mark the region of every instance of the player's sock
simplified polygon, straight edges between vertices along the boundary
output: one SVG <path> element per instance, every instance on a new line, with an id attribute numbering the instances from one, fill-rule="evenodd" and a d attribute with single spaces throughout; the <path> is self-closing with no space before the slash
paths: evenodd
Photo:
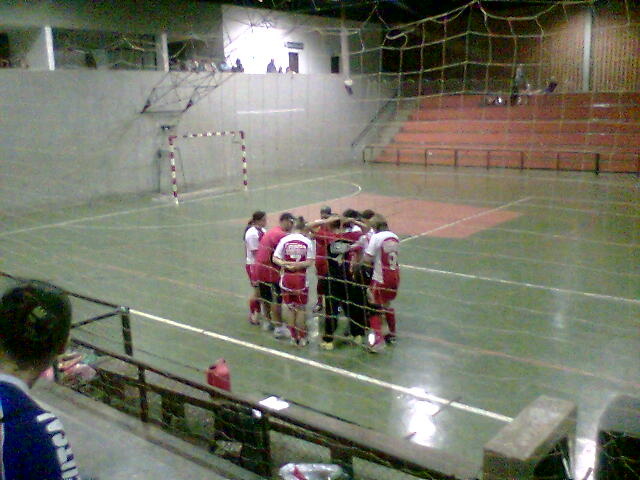
<path id="1" fill-rule="evenodd" d="M 387 324 L 389 329 L 389 333 L 393 335 L 396 335 L 396 325 L 395 310 L 392 308 L 387 308 L 385 311 Z"/>
<path id="2" fill-rule="evenodd" d="M 382 325 L 381 319 L 379 315 L 375 315 L 369 318 L 371 328 L 372 328 L 375 334 L 375 342 L 376 344 L 382 341 L 382 334 L 381 323 Z"/>
<path id="3" fill-rule="evenodd" d="M 260 304 L 258 300 L 256 299 L 251 299 L 249 303 L 251 313 L 260 312 Z"/>

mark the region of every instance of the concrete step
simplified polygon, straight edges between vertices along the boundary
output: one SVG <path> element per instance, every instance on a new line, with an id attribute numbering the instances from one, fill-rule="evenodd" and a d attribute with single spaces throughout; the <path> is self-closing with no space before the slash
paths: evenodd
<path id="1" fill-rule="evenodd" d="M 605 104 L 631 106 L 640 104 L 640 93 L 623 92 L 617 93 L 606 93 L 588 93 L 533 95 L 526 98 L 530 105 L 539 105 L 543 106 L 556 105 L 572 106 L 573 107 Z M 420 104 L 422 108 L 453 108 L 474 107 L 484 105 L 487 98 L 493 95 L 477 94 L 466 94 L 462 95 L 444 95 L 427 97 L 421 100 Z M 508 101 L 510 96 L 507 92 L 501 95 Z"/>
<path id="2" fill-rule="evenodd" d="M 624 122 L 640 122 L 640 106 L 623 108 L 607 106 L 599 107 L 568 107 L 555 105 L 546 107 L 541 106 L 521 105 L 519 106 L 499 106 L 471 107 L 458 109 L 452 108 L 422 109 L 416 111 L 410 116 L 410 120 L 452 120 L 456 119 L 477 120 L 582 120 L 616 120 Z"/>
<path id="3" fill-rule="evenodd" d="M 640 137 L 640 123 L 609 121 L 584 121 L 552 120 L 545 121 L 491 120 L 467 120 L 456 119 L 452 120 L 426 121 L 413 121 L 407 122 L 401 127 L 402 132 L 410 133 L 425 132 L 423 133 L 446 132 L 485 133 L 600 133 L 625 134 L 634 134 Z"/>
<path id="4" fill-rule="evenodd" d="M 553 146 L 579 147 L 583 149 L 593 146 L 598 147 L 604 147 L 608 149 L 622 149 L 626 151 L 640 151 L 640 135 L 626 134 L 612 134 L 608 133 L 600 134 L 565 133 L 513 133 L 509 132 L 503 133 L 485 132 L 481 133 L 453 132 L 437 132 L 433 133 L 411 132 L 400 132 L 394 136 L 394 144 L 442 144 L 447 145 L 470 144 L 477 144 L 501 146 L 525 145 L 529 147 L 542 148 Z"/>

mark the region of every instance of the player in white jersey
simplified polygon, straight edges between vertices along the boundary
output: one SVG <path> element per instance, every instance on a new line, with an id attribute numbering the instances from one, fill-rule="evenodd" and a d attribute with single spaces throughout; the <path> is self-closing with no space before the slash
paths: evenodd
<path id="1" fill-rule="evenodd" d="M 371 224 L 377 233 L 372 235 L 364 254 L 364 263 L 373 265 L 373 272 L 372 279 L 368 292 L 369 301 L 373 307 L 373 312 L 368 321 L 374 333 L 368 344 L 372 352 L 379 352 L 385 347 L 385 341 L 390 344 L 395 343 L 396 335 L 396 322 L 394 309 L 389 305 L 396 296 L 400 281 L 399 262 L 398 258 L 399 242 L 398 236 L 389 230 L 386 220 L 382 215 L 375 215 L 371 220 Z M 382 315 L 386 318 L 389 334 L 383 338 L 382 333 Z"/>
<path id="2" fill-rule="evenodd" d="M 281 268 L 280 286 L 282 291 L 283 302 L 287 308 L 284 315 L 288 317 L 288 320 L 292 343 L 302 346 L 308 345 L 305 310 L 308 299 L 308 285 L 306 273 L 308 267 L 315 262 L 315 249 L 314 242 L 302 233 L 305 231 L 305 222 L 303 217 L 299 217 L 296 221 L 293 233 L 287 235 L 280 240 L 274 251 L 273 262 Z"/>
<path id="3" fill-rule="evenodd" d="M 260 321 L 259 316 L 261 308 L 259 291 L 255 268 L 256 255 L 260 240 L 266 231 L 266 225 L 267 219 L 265 211 L 255 211 L 247 224 L 244 235 L 244 239 L 246 259 L 246 269 L 252 289 L 252 293 L 249 299 L 249 322 L 254 325 L 259 325 Z"/>

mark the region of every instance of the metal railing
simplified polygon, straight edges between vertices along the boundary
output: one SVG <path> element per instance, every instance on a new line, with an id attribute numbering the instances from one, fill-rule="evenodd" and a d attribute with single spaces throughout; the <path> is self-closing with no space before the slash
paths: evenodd
<path id="1" fill-rule="evenodd" d="M 424 159 L 424 166 L 435 165 L 452 165 L 456 167 L 461 166 L 461 152 L 485 152 L 485 168 L 491 168 L 492 153 L 513 153 L 519 155 L 519 167 L 512 167 L 502 164 L 493 166 L 502 168 L 537 169 L 545 169 L 541 167 L 526 167 L 526 160 L 527 154 L 532 153 L 551 154 L 555 156 L 554 170 L 562 171 L 584 171 L 584 169 L 561 168 L 561 154 L 588 155 L 593 155 L 593 168 L 588 169 L 597 175 L 601 172 L 601 162 L 602 152 L 594 149 L 567 149 L 492 147 L 488 146 L 428 146 L 402 147 L 390 145 L 378 145 L 368 144 L 362 150 L 362 162 L 376 162 L 373 158 L 376 150 L 395 151 L 395 165 L 401 164 L 401 152 L 422 152 Z M 431 152 L 452 152 L 452 163 L 435 163 L 429 160 Z M 640 152 L 630 154 L 636 156 L 634 171 L 621 171 L 618 173 L 633 173 L 640 178 Z"/>

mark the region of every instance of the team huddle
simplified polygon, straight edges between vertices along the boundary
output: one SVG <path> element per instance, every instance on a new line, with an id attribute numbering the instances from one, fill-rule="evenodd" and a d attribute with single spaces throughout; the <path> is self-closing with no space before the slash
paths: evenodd
<path id="1" fill-rule="evenodd" d="M 391 302 L 396 297 L 400 279 L 398 258 L 399 238 L 389 228 L 386 219 L 370 210 L 359 212 L 348 208 L 342 215 L 333 215 L 330 207 L 323 207 L 320 212 L 321 219 L 310 222 L 287 212 L 280 215 L 278 225 L 266 231 L 267 216 L 262 210 L 254 212 L 245 229 L 246 268 L 253 291 L 250 301 L 249 323 L 272 329 L 276 338 L 290 338 L 292 343 L 302 347 L 308 344 L 306 310 L 309 294 L 308 268 L 315 264 L 318 303 L 312 309 L 324 319 L 320 348 L 333 351 L 339 316 L 344 315 L 349 321 L 344 337 L 353 343 L 367 347 L 369 351 L 377 353 L 396 341 L 396 321 Z M 383 331 L 383 319 L 387 328 Z"/>

